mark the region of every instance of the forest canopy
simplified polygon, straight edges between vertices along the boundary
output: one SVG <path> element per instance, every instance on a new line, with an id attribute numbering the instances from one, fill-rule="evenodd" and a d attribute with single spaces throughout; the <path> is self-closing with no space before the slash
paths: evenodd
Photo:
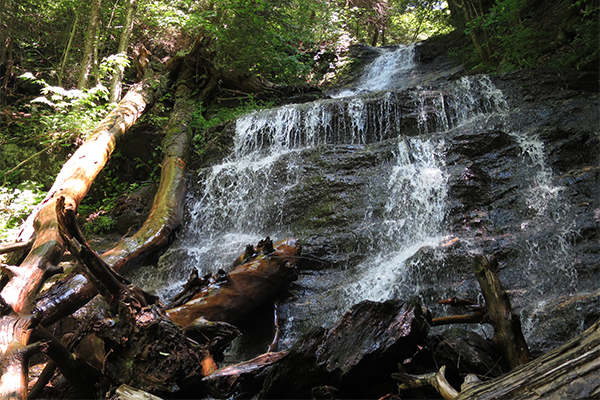
<path id="1" fill-rule="evenodd" d="M 0 175 L 2 187 L 3 238 L 8 240 L 7 230 L 15 227 L 32 204 L 23 198 L 39 199 L 42 191 L 48 188 L 64 160 L 114 106 L 128 85 L 140 81 L 148 63 L 164 63 L 189 50 L 198 37 L 204 37 L 216 69 L 255 75 L 265 82 L 298 85 L 326 85 L 334 81 L 348 63 L 347 51 L 350 45 L 361 43 L 377 46 L 410 43 L 441 35 L 454 36 L 445 49 L 449 56 L 458 58 L 467 69 L 499 72 L 539 66 L 598 70 L 598 0 L 553 0 L 546 2 L 535 0 L 434 1 L 412 0 L 200 0 L 97 0 L 75 1 L 4 0 L 0 13 Z M 144 120 L 155 125 L 163 122 L 172 101 L 167 94 Z M 130 185 L 108 175 L 98 185 L 105 194 L 126 190 Z M 199 105 L 195 126 L 204 126 L 206 105 Z M 137 160 L 137 164 L 148 172 L 147 180 L 158 173 L 156 168 Z M 100 204 L 89 205 L 97 212 Z M 195 143 L 202 146 L 200 138 Z"/>

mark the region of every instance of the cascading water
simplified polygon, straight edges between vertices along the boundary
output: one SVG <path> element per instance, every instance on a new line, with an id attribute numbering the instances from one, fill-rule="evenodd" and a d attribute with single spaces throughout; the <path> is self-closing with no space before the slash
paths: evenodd
<path id="1" fill-rule="evenodd" d="M 573 268 L 569 239 L 573 234 L 573 217 L 570 205 L 560 194 L 565 189 L 552 183 L 553 172 L 547 161 L 544 144 L 535 128 L 523 129 L 526 124 L 520 118 L 521 110 L 510 109 L 501 90 L 496 87 L 487 76 L 480 76 L 477 80 L 462 78 L 455 93 L 461 97 L 457 104 L 468 104 L 469 107 L 455 107 L 463 113 L 479 102 L 485 112 L 480 115 L 489 123 L 501 126 L 519 146 L 522 157 L 522 161 L 530 172 L 531 177 L 524 188 L 522 198 L 532 215 L 521 223 L 521 230 L 534 233 L 537 226 L 551 224 L 555 226 L 556 234 L 551 242 L 545 245 L 546 249 L 540 249 L 538 241 L 534 239 L 527 241 L 527 273 L 540 275 L 542 279 L 536 279 L 536 288 L 541 294 L 545 291 L 551 292 L 553 287 L 558 287 L 552 282 L 558 278 L 554 283 L 573 282 L 577 274 Z"/>
<path id="2" fill-rule="evenodd" d="M 347 97 L 365 93 L 377 92 L 382 90 L 399 89 L 410 82 L 410 75 L 415 66 L 415 44 L 392 48 L 377 48 L 379 55 L 376 60 L 369 64 L 366 68 L 358 83 L 351 88 L 338 91 L 333 91 L 329 94 L 335 98 Z"/>
<path id="3" fill-rule="evenodd" d="M 534 177 L 520 199 L 533 211 L 523 223 L 522 230 L 533 230 L 535 225 L 553 223 L 564 228 L 564 234 L 555 242 L 562 252 L 538 251 L 533 238 L 522 258 L 530 263 L 515 280 L 517 290 L 520 283 L 534 281 L 527 274 L 543 274 L 541 263 L 556 262 L 568 252 L 568 208 L 560 209 L 560 189 L 551 184 L 551 170 L 546 163 L 543 147 L 536 133 L 522 130 L 515 110 L 510 110 L 502 93 L 487 76 L 466 77 L 431 88 L 413 85 L 414 46 L 383 50 L 379 58 L 369 66 L 356 87 L 333 95 L 331 99 L 255 112 L 236 121 L 233 153 L 217 165 L 197 171 L 195 184 L 189 195 L 185 225 L 177 240 L 162 258 L 156 270 L 147 269 L 135 278 L 140 285 L 156 292 L 167 301 L 179 290 L 193 267 L 202 275 L 228 268 L 245 246 L 268 236 L 273 238 L 298 237 L 326 263 L 328 258 L 337 260 L 334 266 L 302 272 L 291 291 L 293 295 L 281 303 L 282 348 L 290 346 L 298 336 L 315 326 L 328 326 L 351 306 L 364 299 L 379 300 L 417 297 L 428 306 L 436 302 L 441 294 L 477 295 L 478 290 L 464 283 L 466 276 L 455 278 L 451 288 L 427 287 L 432 275 L 445 275 L 449 271 L 420 271 L 420 263 L 414 256 L 425 248 L 439 248 L 448 232 L 450 170 L 457 167 L 448 162 L 449 138 L 473 131 L 492 131 L 502 129 L 521 148 L 523 166 Z M 479 252 L 476 232 L 467 230 L 459 240 L 472 251 Z M 546 279 L 538 288 L 543 291 L 553 284 Z"/>

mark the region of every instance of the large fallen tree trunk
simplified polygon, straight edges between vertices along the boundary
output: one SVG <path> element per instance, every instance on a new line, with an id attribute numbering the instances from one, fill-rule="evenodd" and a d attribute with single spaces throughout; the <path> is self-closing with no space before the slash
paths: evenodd
<path id="1" fill-rule="evenodd" d="M 545 399 L 549 400 L 598 398 L 600 394 L 600 319 L 591 327 L 562 346 L 496 379 L 468 388 L 460 393 L 455 400 L 472 399 L 484 400 L 491 399 L 529 399 L 534 400 Z"/>
<path id="2" fill-rule="evenodd" d="M 203 359 L 208 358 L 214 364 L 206 348 L 198 346 L 187 338 L 182 331 L 168 319 L 156 297 L 148 294 L 118 274 L 96 255 L 81 233 L 77 225 L 74 209 L 65 207 L 62 196 L 56 203 L 56 209 L 60 231 L 71 253 L 80 260 L 88 280 L 91 281 L 107 302 L 110 317 L 95 324 L 91 335 L 102 342 L 102 374 L 108 382 L 106 386 L 111 386 L 115 383 L 129 383 L 147 390 L 171 393 L 177 391 L 187 380 L 198 381 L 202 378 Z"/>
<path id="3" fill-rule="evenodd" d="M 150 214 L 142 226 L 133 236 L 122 238 L 114 247 L 103 254 L 101 258 L 116 271 L 120 273 L 147 255 L 166 245 L 173 232 L 181 223 L 184 199 L 187 191 L 185 175 L 191 138 L 191 131 L 188 126 L 194 110 L 194 103 L 190 98 L 192 90 L 182 83 L 176 92 L 176 101 L 166 131 L 166 136 L 163 142 L 163 160 L 160 184 L 154 200 Z M 96 290 L 81 274 L 72 274 L 68 278 L 51 288 L 38 303 L 38 308 L 44 311 L 43 325 L 48 325 L 75 311 L 84 305 L 97 294 Z M 201 101 L 209 97 L 217 83 L 216 79 L 208 82 L 201 94 Z"/>
<path id="4" fill-rule="evenodd" d="M 1 361 L 0 397 L 25 399 L 27 395 L 27 357 L 23 349 L 27 346 L 31 332 L 31 324 L 28 317 L 34 309 L 35 296 L 50 272 L 55 272 L 63 252 L 64 243 L 58 231 L 55 209 L 57 199 L 62 196 L 68 204 L 76 208 L 90 188 L 92 183 L 107 161 L 115 147 L 116 142 L 135 122 L 154 98 L 153 81 L 148 80 L 135 85 L 111 113 L 101 122 L 92 135 L 73 155 L 63 166 L 52 187 L 34 217 L 35 238 L 30 251 L 19 267 L 4 266 L 11 278 L 0 293 L 3 300 L 11 311 L 0 317 L 0 357 Z"/>
<path id="5" fill-rule="evenodd" d="M 81 233 L 77 224 L 74 210 L 65 206 L 62 196 L 57 202 L 56 210 L 60 232 L 71 254 L 82 262 L 85 274 L 105 299 L 110 317 L 95 324 L 91 335 L 101 341 L 103 345 L 96 345 L 93 354 L 101 354 L 103 375 L 110 381 L 108 386 L 127 382 L 148 391 L 173 393 L 184 386 L 192 386 L 196 392 L 204 388 L 201 378 L 215 369 L 212 352 L 214 340 L 203 341 L 200 347 L 196 341 L 188 341 L 183 332 L 198 331 L 203 338 L 224 333 L 232 339 L 237 335 L 228 335 L 229 324 L 208 322 L 205 317 L 216 316 L 225 318 L 245 312 L 255 307 L 269 295 L 280 289 L 287 281 L 283 278 L 289 275 L 298 261 L 300 247 L 295 239 L 281 240 L 276 248 L 268 238 L 260 242 L 258 254 L 254 253 L 235 268 L 218 283 L 209 279 L 193 299 L 182 306 L 186 317 L 174 319 L 169 311 L 165 313 L 155 297 L 146 293 L 112 270 L 91 248 Z M 204 300 L 199 306 L 198 299 Z"/>
<path id="6" fill-rule="evenodd" d="M 216 279 L 209 280 L 206 285 L 199 287 L 199 291 L 183 303 L 167 310 L 167 314 L 174 323 L 182 327 L 193 326 L 198 319 L 203 319 L 211 321 L 224 321 L 230 323 L 234 323 L 248 311 L 254 308 L 290 282 L 296 277 L 296 265 L 299 260 L 301 248 L 296 239 L 285 239 L 274 244 L 268 237 L 259 243 L 256 249 L 252 245 L 252 255 L 248 249 L 245 254 L 250 255 L 243 262 L 228 273 L 223 273 Z"/>
<path id="7" fill-rule="evenodd" d="M 217 75 L 213 70 L 211 56 L 206 54 L 207 38 L 201 35 L 192 49 L 185 57 L 178 57 L 169 63 L 169 71 L 179 82 L 175 95 L 176 101 L 168 124 L 165 130 L 166 135 L 163 144 L 163 159 L 160 186 L 155 196 L 150 214 L 142 226 L 133 236 L 122 238 L 114 247 L 103 254 L 102 259 L 116 271 L 121 273 L 146 256 L 166 245 L 173 232 L 181 223 L 183 203 L 187 188 L 185 178 L 191 135 L 189 126 L 196 102 L 208 102 L 218 85 Z M 38 308 L 44 311 L 43 325 L 48 325 L 84 306 L 97 292 L 81 274 L 73 274 L 45 294 L 38 304 Z M 194 75 L 198 65 L 202 65 L 208 76 L 201 82 L 195 82 Z M 200 94 L 191 99 L 191 93 L 197 90 Z"/>

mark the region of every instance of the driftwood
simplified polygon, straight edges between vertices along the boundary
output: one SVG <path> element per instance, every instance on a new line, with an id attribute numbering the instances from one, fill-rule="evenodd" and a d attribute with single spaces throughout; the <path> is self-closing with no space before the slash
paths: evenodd
<path id="1" fill-rule="evenodd" d="M 496 272 L 498 262 L 492 257 L 476 256 L 474 260 L 475 275 L 478 281 L 485 299 L 485 307 L 466 299 L 453 298 L 439 301 L 439 303 L 458 307 L 469 307 L 473 313 L 464 315 L 458 315 L 436 318 L 431 321 L 434 326 L 461 323 L 489 323 L 493 326 L 495 334 L 491 341 L 502 355 L 505 363 L 511 369 L 529 362 L 530 356 L 527 344 L 523 335 L 519 316 L 513 310 L 508 295 L 504 289 Z"/>
<path id="2" fill-rule="evenodd" d="M 131 284 L 113 270 L 95 254 L 79 230 L 74 209 L 64 206 L 64 200 L 61 196 L 57 202 L 57 213 L 60 233 L 63 235 L 69 249 L 85 266 L 86 275 L 106 300 L 111 317 L 95 325 L 93 331 L 103 354 L 102 371 L 111 386 L 114 383 L 130 383 L 147 391 L 172 392 L 179 391 L 186 381 L 203 376 L 202 366 L 207 358 L 212 364 L 212 358 L 204 348 L 197 347 L 185 337 L 183 331 L 174 325 L 165 314 L 154 296 L 149 295 L 136 286 Z"/>
<path id="3" fill-rule="evenodd" d="M 214 78 L 209 79 L 204 86 L 199 88 L 199 97 L 191 100 L 191 93 L 196 86 L 186 83 L 194 80 L 188 79 L 196 67 L 196 61 L 209 65 L 205 68 L 211 68 L 204 52 L 206 43 L 199 39 L 185 59 L 179 58 L 170 63 L 170 72 L 179 71 L 178 77 L 181 81 L 175 95 L 176 99 L 166 131 L 166 135 L 163 144 L 163 160 L 160 184 L 150 214 L 140 229 L 132 236 L 121 239 L 114 247 L 103 254 L 101 258 L 116 271 L 122 273 L 144 257 L 165 246 L 174 231 L 181 223 L 183 203 L 187 189 L 185 175 L 191 138 L 191 132 L 189 125 L 196 103 L 206 101 L 216 89 L 218 81 Z M 38 308 L 44 311 L 43 324 L 48 325 L 80 308 L 98 293 L 81 275 L 73 274 L 51 289 L 38 303 Z"/>
<path id="4" fill-rule="evenodd" d="M 446 379 L 445 374 L 446 366 L 444 365 L 438 370 L 440 371 L 419 375 L 413 375 L 402 373 L 393 373 L 391 377 L 402 382 L 398 386 L 399 391 L 429 386 L 433 387 L 445 400 L 451 400 L 457 397 L 459 393 Z M 468 374 L 464 381 L 469 384 L 480 380 L 473 374 Z"/>
<path id="5" fill-rule="evenodd" d="M 600 397 L 600 319 L 591 327 L 562 346 L 498 378 L 472 387 L 461 392 L 457 400 L 470 399 L 487 400 L 503 398 L 537 400 L 588 399 Z"/>
<path id="6" fill-rule="evenodd" d="M 219 350 L 229 343 L 239 332 L 228 323 L 208 321 L 204 316 L 220 316 L 229 317 L 242 313 L 255 306 L 285 283 L 299 255 L 300 249 L 296 240 L 290 239 L 278 242 L 276 246 L 268 239 L 261 241 L 257 248 L 263 249 L 219 280 L 209 280 L 191 300 L 180 306 L 190 318 L 181 318 L 181 311 L 175 312 L 176 308 L 163 313 L 161 306 L 149 306 L 155 299 L 129 283 L 114 271 L 92 251 L 76 225 L 74 209 L 60 208 L 64 205 L 61 197 L 57 203 L 57 212 L 60 230 L 72 253 L 81 259 L 86 268 L 86 274 L 106 300 L 110 310 L 115 317 L 96 325 L 93 334 L 100 349 L 103 370 L 113 383 L 134 383 L 145 391 L 156 392 L 175 392 L 189 384 L 197 388 L 203 375 L 209 375 L 216 369 L 212 356 L 207 350 L 215 347 L 210 344 L 204 347 L 195 346 L 183 338 L 183 332 L 200 331 L 203 337 L 226 337 L 225 344 L 221 344 Z M 238 367 L 237 372 L 248 374 L 274 362 L 282 357 L 272 354 L 257 361 Z M 216 377 L 229 375 L 221 371 Z M 200 299 L 205 301 L 198 307 Z"/>
<path id="7" fill-rule="evenodd" d="M 135 122 L 170 78 L 175 78 L 178 72 L 186 70 L 186 59 L 178 58 L 161 82 L 155 79 L 149 78 L 133 86 L 128 93 L 112 112 L 100 123 L 89 140 L 81 146 L 64 165 L 45 199 L 23 224 L 19 239 L 24 242 L 34 237 L 31 249 L 19 267 L 2 266 L 11 278 L 3 287 L 1 296 L 7 304 L 7 309 L 0 319 L 1 338 L 0 343 L 0 395 L 26 398 L 27 356 L 29 352 L 27 345 L 31 331 L 39 321 L 39 317 L 34 319 L 27 316 L 33 309 L 43 311 L 37 314 L 49 317 L 44 323 L 49 323 L 85 304 L 96 292 L 88 285 L 85 293 L 81 294 L 85 281 L 81 275 L 77 275 L 65 285 L 67 291 L 36 307 L 35 296 L 45 280 L 57 271 L 56 267 L 63 253 L 64 243 L 58 232 L 55 210 L 56 200 L 62 196 L 68 207 L 75 209 L 89 189 L 94 179 L 106 163 L 118 140 Z M 140 247 L 151 242 L 150 248 L 165 244 L 168 236 L 178 222 L 175 218 L 171 218 L 171 211 L 168 205 L 155 214 L 155 220 L 160 221 L 165 225 L 156 224 L 145 230 L 148 239 L 143 245 L 133 246 L 123 246 L 124 250 L 112 252 L 121 260 L 126 258 L 128 262 L 139 257 L 145 250 L 139 251 Z M 172 174 L 165 179 L 172 179 L 185 165 L 176 154 L 170 153 L 171 161 L 166 162 L 167 167 L 163 173 Z M 167 186 L 162 192 L 168 201 L 177 200 L 173 190 Z M 212 89 L 205 87 L 199 92 L 209 95 L 216 85 L 212 78 L 209 82 Z M 180 181 L 174 180 L 172 184 L 181 193 Z M 166 146 L 171 149 L 187 146 L 176 144 Z M 176 166 L 167 173 L 169 165 Z M 193 74 L 193 68 L 187 74 Z M 201 47 L 201 40 L 196 47 Z M 192 60 L 193 67 L 197 60 Z"/>
<path id="8" fill-rule="evenodd" d="M 115 389 L 115 395 L 110 398 L 110 400 L 163 400 L 159 397 L 149 393 L 133 387 L 129 385 L 124 384 Z"/>
<path id="9" fill-rule="evenodd" d="M 221 368 L 204 378 L 203 382 L 207 387 L 208 393 L 218 398 L 243 397 L 249 397 L 261 390 L 266 373 L 274 364 L 286 356 L 288 352 L 268 352 L 252 359 L 241 363 Z"/>
<path id="10" fill-rule="evenodd" d="M 494 328 L 495 332 L 492 342 L 501 352 L 505 361 L 511 369 L 529 362 L 530 356 L 528 348 L 521 329 L 520 317 L 513 310 L 509 300 L 508 295 L 504 290 L 496 273 L 497 267 L 497 261 L 493 258 L 478 256 L 474 259 L 475 269 L 475 274 L 483 293 L 486 303 L 486 307 L 490 322 Z"/>
<path id="11" fill-rule="evenodd" d="M 139 117 L 153 97 L 152 81 L 146 81 L 134 86 L 118 105 L 99 125 L 90 139 L 83 144 L 64 165 L 45 199 L 29 219 L 34 221 L 36 236 L 31 250 L 18 268 L 7 268 L 11 278 L 2 290 L 0 295 L 13 311 L 0 317 L 0 357 L 1 361 L 0 397 L 9 397 L 23 399 L 27 398 L 27 346 L 33 325 L 28 316 L 33 310 L 35 296 L 48 275 L 54 272 L 62 254 L 64 243 L 58 232 L 55 210 L 55 203 L 61 195 L 69 205 L 76 207 L 89 189 L 94 179 L 105 164 L 113 150 L 117 140 Z M 26 240 L 33 236 L 33 232 L 25 233 Z"/>
<path id="12" fill-rule="evenodd" d="M 492 343 L 512 371 L 484 383 L 466 381 L 460 394 L 451 390 L 439 379 L 444 377 L 441 372 L 412 377 L 405 374 L 395 374 L 396 378 L 407 382 L 403 388 L 416 387 L 426 385 L 433 386 L 447 399 L 478 399 L 478 400 L 507 398 L 514 399 L 577 399 L 598 398 L 600 394 L 600 320 L 587 330 L 562 346 L 532 361 L 522 332 L 519 318 L 513 311 L 507 294 L 504 290 L 496 273 L 497 263 L 493 258 L 478 256 L 474 261 L 476 275 L 486 302 L 483 308 L 475 303 L 459 299 L 451 299 L 440 302 L 444 304 L 472 307 L 475 313 L 451 318 L 445 317 L 438 320 L 437 325 L 455 322 L 488 322 L 494 327 L 495 333 Z M 480 364 L 486 369 L 493 365 L 492 358 Z M 463 350 L 460 354 L 464 358 L 474 358 Z M 452 355 L 444 361 L 455 362 Z"/>
<path id="13" fill-rule="evenodd" d="M 287 239 L 274 243 L 268 238 L 259 243 L 253 255 L 249 257 L 227 274 L 223 273 L 219 274 L 207 285 L 202 287 L 199 292 L 183 304 L 174 307 L 167 310 L 167 314 L 173 322 L 182 327 L 193 326 L 198 317 L 211 321 L 222 321 L 230 323 L 235 323 L 248 311 L 259 305 L 294 279 L 296 275 L 296 264 L 299 260 L 301 248 L 296 239 Z M 247 247 L 246 256 L 250 252 Z"/>
<path id="14" fill-rule="evenodd" d="M 229 343 L 239 332 L 231 325 L 221 322 L 207 321 L 203 316 L 215 315 L 211 307 L 217 310 L 216 315 L 229 316 L 246 311 L 279 288 L 289 274 L 298 258 L 300 250 L 296 240 L 291 239 L 280 241 L 275 247 L 268 238 L 260 242 L 257 253 L 235 268 L 220 281 L 211 280 L 191 300 L 182 305 L 193 317 L 188 324 L 172 317 L 171 309 L 164 313 L 154 298 L 128 282 L 100 259 L 90 247 L 77 226 L 74 210 L 65 206 L 62 196 L 57 202 L 57 213 L 60 230 L 70 251 L 84 264 L 87 278 L 94 284 L 105 299 L 112 317 L 95 325 L 92 335 L 96 339 L 90 345 L 96 348 L 90 353 L 99 353 L 103 372 L 112 383 L 132 383 L 146 391 L 162 393 L 179 391 L 188 384 L 198 388 L 201 377 L 212 373 L 217 368 L 209 351 L 214 345 L 199 347 L 185 339 L 184 331 L 200 331 L 203 337 L 215 336 L 222 340 L 226 336 L 225 344 L 221 344 L 219 350 Z M 277 357 L 273 355 L 261 363 L 266 365 L 276 361 Z M 239 368 L 247 373 L 262 364 L 255 361 L 255 367 Z M 197 307 L 199 298 L 206 300 L 201 307 Z"/>
<path id="15" fill-rule="evenodd" d="M 115 395 L 110 398 L 110 400 L 163 400 L 159 397 L 139 389 L 124 384 L 115 389 Z"/>

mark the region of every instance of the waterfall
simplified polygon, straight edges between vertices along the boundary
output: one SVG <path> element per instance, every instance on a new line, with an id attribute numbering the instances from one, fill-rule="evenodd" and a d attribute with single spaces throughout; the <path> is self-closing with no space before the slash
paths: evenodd
<path id="1" fill-rule="evenodd" d="M 358 83 L 351 88 L 338 91 L 333 91 L 329 94 L 335 98 L 347 97 L 365 93 L 375 92 L 383 90 L 398 89 L 404 86 L 409 80 L 411 72 L 415 66 L 415 43 L 407 46 L 401 46 L 390 48 L 377 48 L 379 56 L 366 67 Z"/>
<path id="2" fill-rule="evenodd" d="M 521 152 L 523 166 L 532 176 L 520 198 L 531 210 L 520 229 L 535 232 L 535 225 L 552 223 L 564 227 L 552 245 L 557 249 L 540 249 L 532 238 L 520 259 L 524 262 L 519 274 L 510 276 L 516 286 L 532 281 L 529 276 L 551 274 L 542 264 L 568 258 L 570 228 L 568 207 L 561 207 L 561 188 L 552 185 L 552 175 L 539 134 L 522 128 L 518 110 L 511 110 L 503 94 L 486 75 L 445 81 L 434 87 L 414 84 L 413 76 L 415 47 L 380 49 L 380 56 L 366 68 L 362 77 L 354 87 L 334 94 L 334 98 L 254 112 L 236 120 L 233 152 L 219 164 L 195 172 L 193 188 L 188 196 L 185 225 L 178 239 L 161 259 L 157 269 L 141 272 L 136 281 L 148 290 L 155 291 L 166 301 L 179 290 L 193 267 L 202 275 L 229 267 L 245 246 L 268 236 L 277 239 L 294 236 L 333 253 L 351 253 L 341 265 L 320 270 L 302 271 L 293 289 L 294 297 L 280 305 L 283 348 L 290 346 L 298 336 L 315 326 L 328 326 L 353 304 L 365 299 L 382 301 L 392 298 L 417 298 L 428 306 L 440 299 L 424 295 L 427 290 L 437 297 L 443 289 L 426 289 L 426 274 L 443 275 L 445 271 L 419 271 L 419 261 L 410 260 L 423 248 L 439 248 L 448 233 L 447 221 L 449 196 L 448 138 L 458 132 L 502 130 L 516 143 Z M 328 226 L 339 226 L 343 232 L 338 235 L 345 243 L 328 243 Z M 462 233 L 461 242 L 476 248 L 474 233 Z M 568 276 L 573 270 L 563 264 L 562 269 Z"/>
<path id="3" fill-rule="evenodd" d="M 524 166 L 530 171 L 530 178 L 523 189 L 522 199 L 526 206 L 522 208 L 531 210 L 530 217 L 521 222 L 521 230 L 533 233 L 546 224 L 556 225 L 556 234 L 551 242 L 540 248 L 540 243 L 535 238 L 526 240 L 527 255 L 523 258 L 526 262 L 524 270 L 533 275 L 539 275 L 543 279 L 534 279 L 537 290 L 541 293 L 553 290 L 554 283 L 573 284 L 576 274 L 570 249 L 570 239 L 574 234 L 574 225 L 571 207 L 562 195 L 563 188 L 553 184 L 553 172 L 548 162 L 544 144 L 535 126 L 525 128 L 528 124 L 521 117 L 522 110 L 509 108 L 503 93 L 492 82 L 488 76 L 481 76 L 474 78 L 460 78 L 454 97 L 451 101 L 455 103 L 455 115 L 463 114 L 456 119 L 464 118 L 465 110 L 480 108 L 482 117 L 489 123 L 500 125 L 519 146 Z"/>

